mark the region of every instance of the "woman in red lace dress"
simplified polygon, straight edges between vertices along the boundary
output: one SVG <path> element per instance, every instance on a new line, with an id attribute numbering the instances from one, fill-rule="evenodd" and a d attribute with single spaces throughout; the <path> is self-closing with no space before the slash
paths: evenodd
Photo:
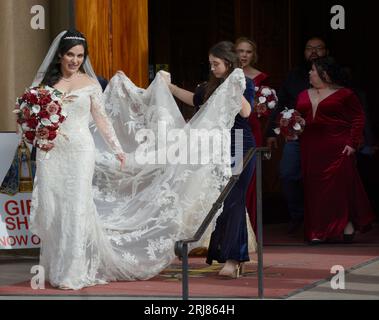
<path id="1" fill-rule="evenodd" d="M 241 37 L 236 40 L 235 44 L 235 48 L 240 60 L 245 76 L 253 80 L 255 87 L 259 87 L 265 84 L 265 82 L 269 76 L 263 72 L 255 68 L 258 59 L 257 50 L 257 46 L 255 42 L 245 37 Z M 253 176 L 249 185 L 246 197 L 246 206 L 251 224 L 254 231 L 256 232 L 256 174 L 254 170 Z M 261 125 L 256 113 L 252 111 L 249 118 L 249 122 L 257 147 L 261 147 L 263 138 L 262 134 Z M 254 106 L 252 106 L 253 111 Z"/>
<path id="2" fill-rule="evenodd" d="M 356 167 L 355 153 L 363 138 L 364 118 L 363 108 L 354 92 L 346 87 L 342 70 L 330 56 L 314 60 L 310 74 L 310 82 L 313 88 L 304 91 L 298 96 L 297 109 L 302 115 L 306 122 L 305 129 L 300 138 L 302 168 L 304 181 L 305 199 L 305 216 L 304 223 L 306 240 L 315 243 L 331 240 L 342 240 L 351 241 L 355 230 L 362 231 L 373 222 L 375 218 L 371 208 Z"/>

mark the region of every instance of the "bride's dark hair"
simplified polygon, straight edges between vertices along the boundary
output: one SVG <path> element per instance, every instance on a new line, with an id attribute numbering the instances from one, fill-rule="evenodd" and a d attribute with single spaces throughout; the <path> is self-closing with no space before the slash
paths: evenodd
<path id="1" fill-rule="evenodd" d="M 87 58 L 88 54 L 88 47 L 87 42 L 83 34 L 76 30 L 69 30 L 63 35 L 61 39 L 56 53 L 46 72 L 46 73 L 41 83 L 42 85 L 53 86 L 58 82 L 62 76 L 60 60 L 70 49 L 78 45 L 82 45 L 84 48 L 84 59 L 82 64 L 79 70 L 84 73 L 84 64 Z"/>

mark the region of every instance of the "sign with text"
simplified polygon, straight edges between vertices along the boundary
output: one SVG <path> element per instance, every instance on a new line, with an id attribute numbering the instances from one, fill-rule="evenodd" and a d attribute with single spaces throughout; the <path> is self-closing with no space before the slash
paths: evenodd
<path id="1" fill-rule="evenodd" d="M 40 246 L 40 239 L 35 235 L 30 232 L 30 222 L 31 192 L 20 192 L 13 195 L 12 194 L 0 193 L 0 249 L 14 249 L 37 248 Z M 16 133 L 0 133 L 0 183 L 4 184 L 4 180 L 13 163 L 16 151 L 18 146 L 19 138 Z M 18 170 L 22 171 L 22 160 L 17 169 Z"/>

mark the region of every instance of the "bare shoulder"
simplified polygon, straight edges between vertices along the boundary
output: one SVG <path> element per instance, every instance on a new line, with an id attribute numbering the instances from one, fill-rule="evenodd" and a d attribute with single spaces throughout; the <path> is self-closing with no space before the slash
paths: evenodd
<path id="1" fill-rule="evenodd" d="M 77 88 L 82 89 L 86 88 L 87 89 L 92 88 L 95 90 L 102 91 L 101 87 L 98 81 L 92 77 L 84 73 L 81 73 L 76 82 L 74 85 Z"/>
<path id="2" fill-rule="evenodd" d="M 95 79 L 84 73 L 82 74 L 81 75 L 80 79 L 83 85 L 93 85 L 98 84 L 98 81 Z"/>
<path id="3" fill-rule="evenodd" d="M 252 71 L 252 73 L 255 77 L 261 74 L 263 72 L 257 69 L 253 68 Z"/>

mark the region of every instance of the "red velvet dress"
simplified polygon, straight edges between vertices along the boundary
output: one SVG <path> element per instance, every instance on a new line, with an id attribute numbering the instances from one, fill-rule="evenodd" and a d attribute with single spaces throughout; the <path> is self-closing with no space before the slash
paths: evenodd
<path id="1" fill-rule="evenodd" d="M 304 182 L 305 200 L 305 210 L 304 217 L 305 237 L 308 241 L 316 238 L 322 240 L 338 240 L 342 238 L 344 229 L 348 222 L 352 221 L 355 229 L 362 230 L 375 219 L 356 167 L 356 159 L 354 155 L 350 156 L 341 153 L 347 145 L 357 149 L 363 138 L 364 116 L 362 107 L 357 97 L 350 89 L 342 88 L 330 95 L 319 103 L 314 118 L 312 112 L 312 104 L 307 90 L 300 93 L 297 103 L 297 109 L 302 115 L 306 122 L 305 129 L 300 137 L 301 153 L 301 162 Z"/>
<path id="2" fill-rule="evenodd" d="M 252 228 L 256 233 L 256 175 L 255 169 L 250 183 L 248 189 L 246 196 L 246 206 Z M 249 123 L 256 143 L 256 147 L 261 147 L 263 139 L 260 123 L 256 113 L 252 112 L 249 118 Z M 256 76 L 253 80 L 255 87 L 260 87 L 263 83 L 268 77 L 268 75 L 262 72 Z"/>

